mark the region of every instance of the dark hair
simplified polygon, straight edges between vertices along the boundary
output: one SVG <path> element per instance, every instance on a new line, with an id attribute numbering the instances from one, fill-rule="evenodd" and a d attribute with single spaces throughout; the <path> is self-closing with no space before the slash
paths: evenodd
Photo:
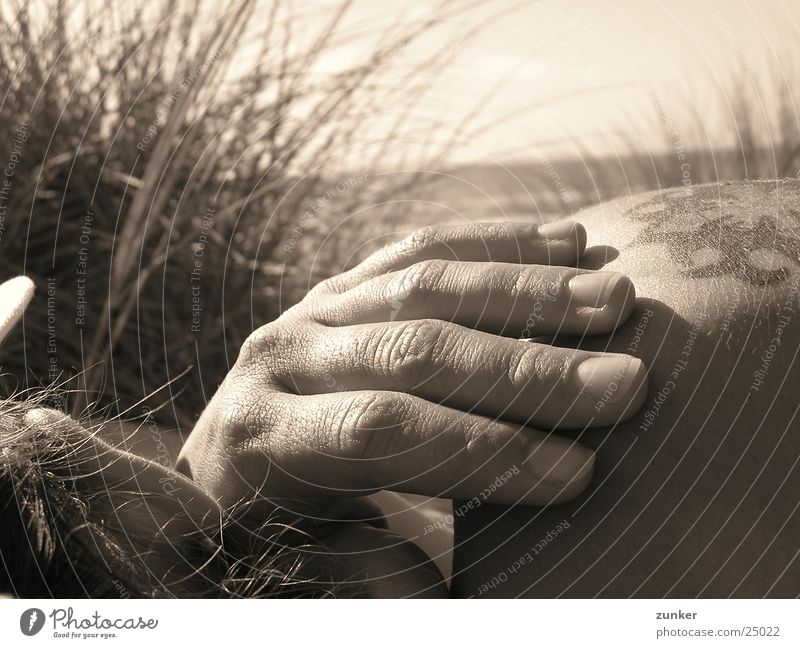
<path id="1" fill-rule="evenodd" d="M 101 476 L 81 473 L 75 467 L 74 451 L 63 434 L 46 426 L 32 426 L 24 422 L 25 413 L 42 404 L 41 396 L 20 400 L 0 400 L 0 590 L 18 597 L 224 597 L 329 596 L 333 594 L 331 570 L 320 547 L 297 524 L 273 518 L 255 525 L 246 525 L 238 516 L 226 515 L 213 526 L 179 538 L 165 538 L 157 532 L 145 537 L 133 535 L 111 520 L 117 520 Z M 143 562 L 143 556 L 157 556 L 157 570 Z"/>

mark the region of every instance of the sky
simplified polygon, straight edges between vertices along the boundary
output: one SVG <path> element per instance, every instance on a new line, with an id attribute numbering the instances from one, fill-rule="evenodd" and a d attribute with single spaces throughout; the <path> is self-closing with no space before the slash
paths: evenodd
<path id="1" fill-rule="evenodd" d="M 601 155 L 618 151 L 628 143 L 654 151 L 680 145 L 703 145 L 703 138 L 718 143 L 731 135 L 731 116 L 742 92 L 755 99 L 767 123 L 776 103 L 773 94 L 792 88 L 800 99 L 800 2 L 727 0 L 601 0 L 527 1 L 493 0 L 473 9 L 463 0 L 456 11 L 423 38 L 399 52 L 385 81 L 400 79 L 405 74 L 430 75 L 428 95 L 406 108 L 414 111 L 413 123 L 421 134 L 432 123 L 456 124 L 478 111 L 468 123 L 470 135 L 459 139 L 452 154 L 460 161 L 530 158 L 532 154 L 553 156 L 592 152 Z M 332 74 L 368 56 L 376 48 L 376 35 L 388 26 L 405 21 L 420 21 L 431 15 L 436 2 L 422 0 L 357 0 L 338 32 L 347 42 L 322 59 L 318 74 Z M 319 24 L 335 2 L 316 0 L 300 5 L 305 20 Z M 451 56 L 447 67 L 419 71 L 419 64 L 438 52 Z M 452 35 L 479 26 L 477 33 L 464 43 Z"/>
<path id="2" fill-rule="evenodd" d="M 465 162 L 623 154 L 633 148 L 641 153 L 736 144 L 735 114 L 747 106 L 765 146 L 780 136 L 779 105 L 785 106 L 783 118 L 800 124 L 800 64 L 800 0 L 451 0 L 449 9 L 436 11 L 444 0 L 355 0 L 332 36 L 334 44 L 317 63 L 313 74 L 324 79 L 364 62 L 386 45 L 381 36 L 387 29 L 417 25 L 437 14 L 442 19 L 412 44 L 389 53 L 389 65 L 376 81 L 392 91 L 364 119 L 366 135 L 377 142 L 386 137 L 399 114 L 407 119 L 397 138 L 397 150 L 423 155 L 427 146 L 445 142 L 458 129 L 459 136 L 450 148 L 452 161 Z M 299 48 L 317 35 L 344 0 L 257 0 L 262 5 L 253 15 L 252 40 L 267 26 L 274 1 L 282 3 L 281 19 L 291 18 L 293 47 Z M 206 0 L 209 17 L 197 16 L 210 30 L 218 27 L 212 15 L 233 10 L 237 0 Z M 253 66 L 255 48 L 242 44 L 240 65 Z M 397 93 L 410 82 L 428 87 L 422 96 Z M 425 65 L 436 56 L 447 58 L 447 65 Z"/>

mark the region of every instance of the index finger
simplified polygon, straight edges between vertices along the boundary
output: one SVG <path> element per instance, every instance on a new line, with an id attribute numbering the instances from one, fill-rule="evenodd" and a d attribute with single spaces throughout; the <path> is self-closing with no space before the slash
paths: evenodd
<path id="1" fill-rule="evenodd" d="M 460 261 L 491 261 L 523 264 L 568 266 L 574 265 L 583 253 L 586 243 L 586 232 L 582 225 L 570 219 L 547 224 L 515 223 L 485 223 L 427 227 L 416 231 L 404 239 L 374 253 L 353 269 L 324 282 L 317 289 L 323 292 L 344 292 L 367 280 L 386 273 L 406 268 L 418 262 L 436 259 Z"/>

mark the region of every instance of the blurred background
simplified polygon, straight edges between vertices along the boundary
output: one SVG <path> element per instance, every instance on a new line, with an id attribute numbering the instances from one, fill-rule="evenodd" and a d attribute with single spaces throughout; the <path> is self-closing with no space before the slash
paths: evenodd
<path id="1" fill-rule="evenodd" d="M 2 349 L 2 397 L 57 383 L 52 403 L 93 421 L 109 416 L 154 420 L 187 433 L 226 373 L 246 335 L 296 302 L 318 281 L 351 266 L 375 248 L 424 224 L 464 219 L 548 221 L 612 197 L 671 186 L 750 178 L 796 176 L 800 170 L 799 61 L 800 3 L 688 0 L 643 3 L 632 0 L 542 2 L 385 0 L 381 1 L 195 0 L 11 0 L 0 5 L 0 263 L 3 278 L 26 273 L 39 288 L 23 324 Z"/>

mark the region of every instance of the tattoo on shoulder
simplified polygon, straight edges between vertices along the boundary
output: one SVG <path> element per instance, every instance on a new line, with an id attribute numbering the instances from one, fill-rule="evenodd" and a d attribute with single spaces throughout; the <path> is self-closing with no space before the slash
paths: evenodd
<path id="1" fill-rule="evenodd" d="M 688 277 L 732 276 L 758 287 L 782 283 L 800 264 L 800 181 L 774 181 L 770 182 L 747 182 L 676 189 L 664 193 L 629 210 L 626 216 L 645 222 L 645 227 L 630 245 L 635 247 L 651 243 L 664 244 L 668 249 L 671 257 Z"/>

